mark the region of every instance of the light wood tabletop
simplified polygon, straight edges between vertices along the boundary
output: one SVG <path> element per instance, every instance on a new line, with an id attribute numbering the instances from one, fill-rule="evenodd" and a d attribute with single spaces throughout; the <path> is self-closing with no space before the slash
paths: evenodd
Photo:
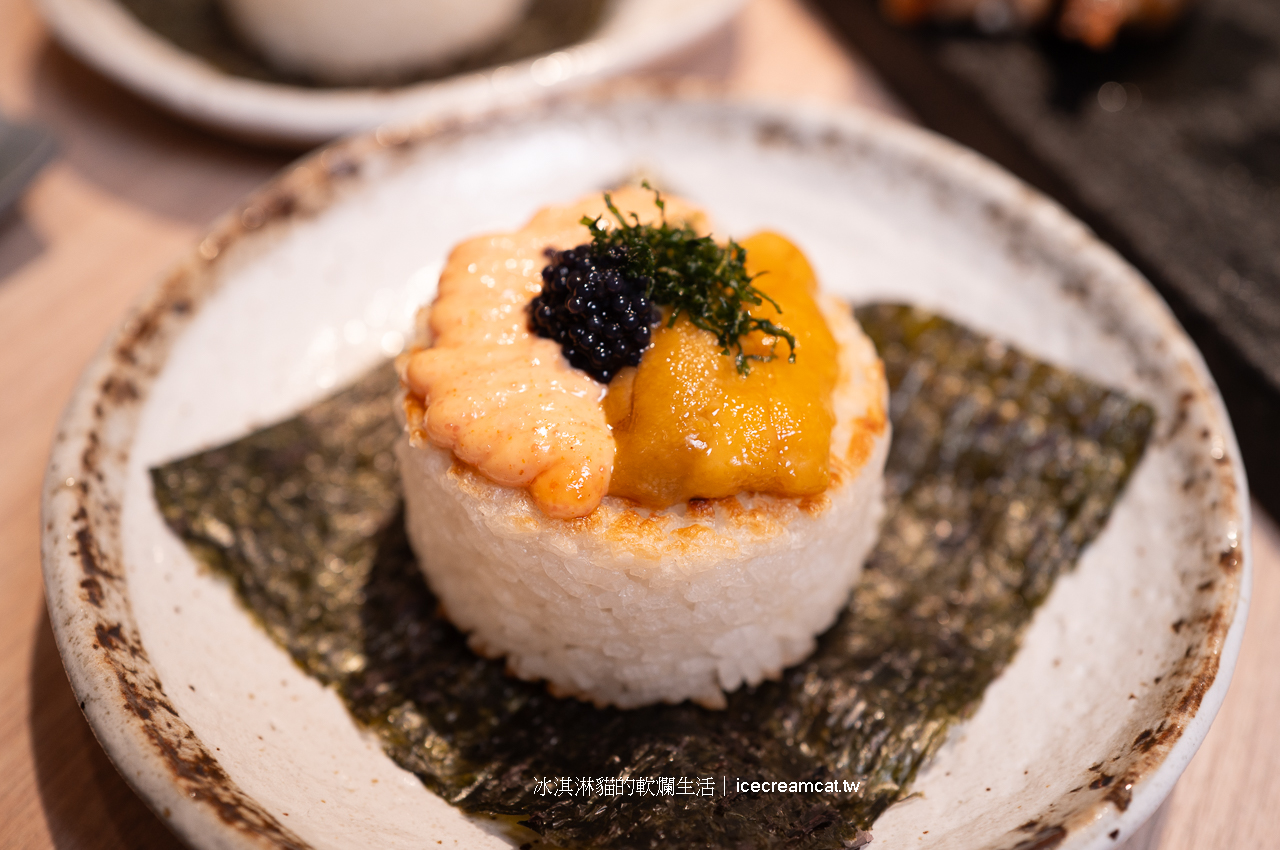
<path id="1" fill-rule="evenodd" d="M 230 143 L 171 118 L 78 64 L 52 41 L 30 0 L 0 0 L 0 111 L 13 118 L 41 123 L 56 135 L 61 153 L 32 186 L 16 211 L 0 219 L 0 848 L 153 848 L 181 846 L 116 773 L 78 709 L 54 645 L 40 584 L 39 511 L 41 481 L 56 422 L 86 362 L 141 292 L 160 277 L 217 214 L 288 163 L 295 154 Z M 1131 850 L 1197 850 L 1280 847 L 1272 822 L 1280 808 L 1280 685 L 1268 648 L 1280 644 L 1280 530 L 1255 504 L 1253 535 L 1255 579 L 1251 614 L 1233 684 L 1210 734 L 1164 806 L 1125 846 Z M 645 72 L 649 76 L 690 79 L 727 94 L 856 104 L 910 118 L 880 86 L 872 72 L 839 45 L 797 0 L 752 0 L 731 25 L 695 48 Z"/>

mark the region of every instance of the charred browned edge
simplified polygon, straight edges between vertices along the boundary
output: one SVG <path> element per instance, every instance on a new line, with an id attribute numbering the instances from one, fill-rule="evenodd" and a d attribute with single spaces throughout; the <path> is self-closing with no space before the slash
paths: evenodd
<path id="1" fill-rule="evenodd" d="M 1046 826 L 1040 826 L 1034 820 L 1018 828 L 1017 832 L 1032 833 L 1011 847 L 1010 850 L 1052 850 L 1060 845 L 1066 839 L 1067 831 L 1062 825 Z"/>
<path id="2" fill-rule="evenodd" d="M 1153 774 L 1183 735 L 1219 674 L 1222 649 L 1237 610 L 1243 553 L 1238 541 L 1223 550 L 1204 537 L 1188 543 L 1204 550 L 1204 568 L 1195 587 L 1186 587 L 1188 602 L 1200 608 L 1195 615 L 1170 624 L 1174 633 L 1187 639 L 1187 650 L 1149 684 L 1154 688 L 1163 685 L 1161 693 L 1150 696 L 1162 705 L 1163 720 L 1156 726 L 1134 730 L 1127 741 L 1117 742 L 1105 760 L 1089 768 L 1089 775 L 1067 796 L 1075 801 L 1054 801 L 1032 826 L 1037 834 L 1029 839 L 1016 830 L 996 845 L 1009 850 L 1036 850 L 1055 847 L 1071 832 L 1094 822 L 1102 805 L 1126 812 L 1138 783 Z M 1035 228 L 1026 222 L 1016 208 L 1020 202 L 1037 196 L 1028 188 L 1014 203 L 987 202 L 983 212 L 1006 238 L 1011 256 L 1033 259 L 1062 270 L 1061 291 L 1095 315 L 1102 329 L 1130 353 L 1139 377 L 1152 383 L 1184 388 L 1153 434 L 1152 447 L 1176 448 L 1184 468 L 1181 489 L 1188 494 L 1195 492 L 1218 518 L 1240 517 L 1246 495 L 1240 491 L 1229 454 L 1215 458 L 1211 452 L 1212 427 L 1225 428 L 1228 424 L 1214 413 L 1213 391 L 1185 359 L 1172 368 L 1160 361 L 1170 353 L 1164 338 L 1149 347 L 1125 332 L 1131 306 L 1114 300 L 1114 289 L 1098 278 L 1098 272 L 1075 266 L 1076 258 L 1059 256 L 1039 241 Z M 934 176 L 927 177 L 943 195 L 953 191 Z M 1119 840 L 1118 829 L 1109 837 Z"/>
<path id="3" fill-rule="evenodd" d="M 359 159 L 351 151 L 358 141 L 318 153 L 299 163 L 215 225 L 189 258 L 171 272 L 119 332 L 110 349 L 106 376 L 91 390 L 91 423 L 82 439 L 77 472 L 69 483 L 75 505 L 69 532 L 80 574 L 79 585 L 94 649 L 118 686 L 119 707 L 136 721 L 136 727 L 186 797 L 210 807 L 224 823 L 272 847 L 307 850 L 308 845 L 240 789 L 174 708 L 141 642 L 129 604 L 117 533 L 121 494 L 107 487 L 107 470 L 122 471 L 127 459 L 124 447 L 104 446 L 102 435 L 109 420 L 137 421 L 139 402 L 158 373 L 171 342 L 199 304 L 218 287 L 214 269 L 246 235 L 275 223 L 320 211 L 331 202 L 338 183 L 359 174 Z"/>
<path id="4" fill-rule="evenodd" d="M 78 506 L 73 516 L 75 548 L 82 577 L 80 584 L 94 636 L 93 646 L 118 683 L 121 707 L 137 720 L 137 727 L 163 761 L 184 796 L 210 806 L 224 822 L 254 836 L 265 838 L 275 847 L 305 850 L 310 846 L 286 829 L 270 814 L 240 790 L 174 709 L 141 643 L 125 593 L 125 579 L 98 538 L 93 515 L 98 512 L 113 518 L 118 512 L 110 501 L 94 505 L 95 498 L 111 499 L 111 495 L 95 493 L 96 486 L 81 484 L 77 489 Z M 85 466 L 81 474 L 91 474 L 96 470 Z M 111 414 L 104 406 L 100 419 Z"/>
<path id="5" fill-rule="evenodd" d="M 1168 670 L 1155 678 L 1153 685 L 1168 679 L 1171 687 L 1164 697 L 1166 717 L 1156 726 L 1142 729 L 1129 744 L 1128 753 L 1113 757 L 1116 773 L 1099 772 L 1099 781 L 1108 777 L 1104 799 L 1122 812 L 1129 807 L 1134 786 L 1161 764 L 1199 710 L 1220 669 L 1222 649 L 1236 612 L 1243 555 L 1240 543 L 1234 540 L 1213 555 L 1212 541 L 1200 541 L 1206 548 L 1206 560 L 1218 573 L 1196 585 L 1197 592 L 1208 582 L 1218 590 L 1214 599 L 1193 619 L 1181 618 L 1170 626 L 1176 636 L 1187 630 L 1188 647 Z M 1206 427 L 1187 440 L 1210 458 L 1199 474 L 1206 500 L 1234 515 L 1243 494 L 1238 492 L 1234 475 L 1224 453 L 1222 458 L 1212 459 L 1209 443 L 1213 436 Z M 1161 436 L 1161 442 L 1170 443 L 1185 428 L 1196 393 L 1188 391 L 1180 394 L 1174 420 Z M 1198 388 L 1202 409 L 1211 403 L 1204 390 Z M 1197 477 L 1193 466 L 1186 478 L 1191 481 Z"/>
<path id="6" fill-rule="evenodd" d="M 1009 836 L 1000 846 L 1009 850 L 1049 850 L 1062 842 L 1071 830 L 1082 828 L 1096 820 L 1099 805 L 1111 806 L 1122 813 L 1129 808 L 1136 785 L 1151 775 L 1165 761 L 1174 745 L 1181 739 L 1219 673 L 1221 653 L 1236 610 L 1239 572 L 1243 562 L 1243 552 L 1237 545 L 1213 555 L 1206 553 L 1206 564 L 1218 574 L 1187 590 L 1189 596 L 1200 596 L 1210 589 L 1215 592 L 1203 611 L 1192 618 L 1182 618 L 1169 625 L 1174 634 L 1188 638 L 1187 650 L 1150 683 L 1153 687 L 1166 685 L 1160 696 L 1162 720 L 1153 727 L 1143 728 L 1087 769 L 1087 775 L 1067 796 L 1080 799 L 1075 805 L 1056 800 L 1043 812 L 1041 821 L 1030 821 L 1014 832 L 1035 832 L 1031 838 Z M 1233 503 L 1237 497 L 1234 480 L 1228 471 L 1217 480 L 1223 500 Z M 1116 829 L 1110 837 L 1118 841 L 1121 833 Z"/>
<path id="7" fill-rule="evenodd" d="M 481 115 L 388 129 L 338 143 L 303 159 L 214 225 L 189 258 L 171 273 L 121 331 L 112 348 L 112 372 L 95 388 L 94 425 L 84 437 L 80 472 L 72 489 L 77 502 L 72 533 L 82 576 L 79 585 L 92 623 L 95 647 L 117 680 L 124 710 L 137 719 L 138 725 L 186 795 L 209 806 L 230 826 L 283 849 L 310 847 L 238 788 L 173 708 L 140 642 L 125 592 L 125 578 L 95 530 L 99 516 L 105 529 L 119 517 L 119 495 L 105 492 L 103 469 L 107 464 L 123 466 L 122 456 L 104 457 L 97 431 L 110 416 L 137 417 L 136 405 L 154 378 L 178 329 L 217 287 L 212 271 L 248 234 L 321 211 L 331 203 L 338 189 L 359 175 L 369 157 L 405 155 L 424 142 L 448 143 L 482 122 L 517 122 L 555 110 L 565 97 L 534 106 L 507 110 L 501 116 Z M 1100 804 L 1127 809 L 1133 786 L 1162 763 L 1198 709 L 1218 674 L 1220 650 L 1235 613 L 1242 557 L 1238 548 L 1217 554 L 1218 577 L 1203 579 L 1195 590 L 1210 595 L 1212 610 L 1176 627 L 1175 634 L 1190 627 L 1188 653 L 1154 683 L 1166 680 L 1167 717 L 1157 728 L 1141 730 L 1125 750 L 1108 758 L 1075 792 L 1096 794 L 1096 802 L 1046 811 L 1043 824 L 1031 821 L 1009 839 L 1008 850 L 1052 850 L 1064 841 L 1069 831 L 1092 821 Z M 820 150 L 857 158 L 873 145 L 832 128 L 813 134 L 798 132 L 789 124 L 761 117 L 756 126 L 757 141 L 765 146 Z M 1143 350 L 1119 334 L 1126 322 L 1091 276 L 1066 269 L 1062 286 L 1064 293 L 1114 317 L 1102 319 L 1127 344 L 1145 378 L 1161 371 Z M 1222 457 L 1213 469 L 1189 468 L 1184 489 L 1215 488 L 1215 509 L 1238 516 L 1240 502 L 1229 457 Z M 992 203 L 985 209 L 989 218 L 1007 220 L 1011 252 L 1022 257 L 1044 252 L 1020 214 L 1009 205 Z M 1199 392 L 1183 394 L 1169 428 L 1156 441 L 1164 444 L 1183 436 L 1194 400 L 1208 405 L 1207 394 L 1194 374 L 1176 376 Z M 931 170 L 904 160 L 903 167 L 939 194 L 953 193 L 956 187 Z M 615 87 L 572 96 L 583 108 L 612 100 L 627 90 Z M 1063 266 L 1061 257 L 1049 257 L 1051 264 Z M 1203 429 L 1197 436 L 1207 441 L 1211 434 Z"/>

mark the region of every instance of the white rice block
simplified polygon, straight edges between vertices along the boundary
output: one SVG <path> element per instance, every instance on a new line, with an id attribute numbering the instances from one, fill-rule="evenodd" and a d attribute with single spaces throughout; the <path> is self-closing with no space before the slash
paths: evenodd
<path id="1" fill-rule="evenodd" d="M 724 693 L 777 676 L 813 651 L 816 636 L 831 625 L 845 605 L 876 537 L 883 512 L 883 470 L 888 448 L 887 395 L 882 365 L 846 306 L 831 299 L 822 306 L 840 347 L 841 371 L 834 398 L 837 420 L 832 436 L 832 485 L 821 497 L 802 499 L 753 494 L 712 501 L 695 501 L 655 512 L 610 496 L 587 518 L 561 521 L 544 516 L 524 490 L 494 485 L 438 446 L 411 446 L 406 435 L 398 447 L 404 483 L 409 538 L 428 580 L 453 623 L 469 635 L 471 647 L 487 657 L 506 657 L 510 672 L 523 679 L 546 680 L 553 693 L 624 708 L 690 699 L 709 707 L 724 707 Z"/>

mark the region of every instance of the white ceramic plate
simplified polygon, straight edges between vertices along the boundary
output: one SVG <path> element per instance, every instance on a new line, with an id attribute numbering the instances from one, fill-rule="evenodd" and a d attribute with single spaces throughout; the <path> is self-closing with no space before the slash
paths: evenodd
<path id="1" fill-rule="evenodd" d="M 160 519 L 145 475 L 150 465 L 234 438 L 298 409 L 400 347 L 413 310 L 430 295 L 443 258 L 454 241 L 481 230 L 518 227 L 538 206 L 594 192 L 642 170 L 707 208 L 727 234 L 768 227 L 790 234 L 807 252 L 826 287 L 854 301 L 887 298 L 913 301 L 1153 404 L 1159 416 L 1154 438 L 1104 531 L 1037 613 L 1016 659 L 916 782 L 920 794 L 891 808 L 875 825 L 876 847 L 1101 849 L 1132 833 L 1162 800 L 1206 733 L 1225 692 L 1243 629 L 1249 587 L 1248 504 L 1238 449 L 1218 396 L 1198 354 L 1140 276 L 1063 211 L 975 155 L 927 133 L 859 112 L 816 113 L 712 103 L 606 99 L 602 96 L 504 112 L 462 124 L 426 125 L 354 139 L 310 157 L 228 215 L 134 313 L 87 371 L 58 433 L 45 494 L 44 566 L 52 622 L 74 688 L 102 744 L 134 787 L 189 843 L 201 847 L 497 847 L 504 842 L 434 797 L 355 727 L 336 696 L 301 673 L 238 605 L 227 585 L 201 571 Z"/>
<path id="2" fill-rule="evenodd" d="M 89 65 L 128 88 L 184 118 L 234 136 L 307 147 L 396 118 L 434 119 L 480 113 L 501 104 L 512 104 L 585 85 L 644 66 L 662 56 L 692 44 L 726 22 L 742 4 L 743 0 L 608 0 L 592 35 L 584 41 L 540 55 L 451 77 L 390 88 L 310 88 L 228 74 L 149 29 L 116 0 L 37 0 L 38 6 L 60 42 Z"/>

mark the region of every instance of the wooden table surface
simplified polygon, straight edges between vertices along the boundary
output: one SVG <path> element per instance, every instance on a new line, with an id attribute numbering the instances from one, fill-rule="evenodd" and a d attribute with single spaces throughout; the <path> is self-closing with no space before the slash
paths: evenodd
<path id="1" fill-rule="evenodd" d="M 39 547 L 39 488 L 55 424 L 85 364 L 134 299 L 180 255 L 214 216 L 286 164 L 293 155 L 226 142 L 176 121 L 86 69 L 53 43 L 29 0 L 0 0 L 0 110 L 12 117 L 40 122 L 57 135 L 62 153 L 34 184 L 16 212 L 0 219 L 0 848 L 67 849 L 179 847 L 177 841 L 116 774 L 77 708 L 55 647 L 42 596 Z M 1270 823 L 1280 808 L 1280 682 L 1266 650 L 1280 641 L 1280 535 L 1274 522 L 1254 507 L 1255 580 L 1251 614 L 1234 681 L 1216 723 L 1168 801 L 1126 846 L 1128 850 L 1280 847 Z M 733 24 L 698 47 L 649 70 L 651 76 L 692 78 L 728 94 L 860 104 L 907 117 L 864 66 L 840 47 L 796 0 L 753 0 Z"/>

